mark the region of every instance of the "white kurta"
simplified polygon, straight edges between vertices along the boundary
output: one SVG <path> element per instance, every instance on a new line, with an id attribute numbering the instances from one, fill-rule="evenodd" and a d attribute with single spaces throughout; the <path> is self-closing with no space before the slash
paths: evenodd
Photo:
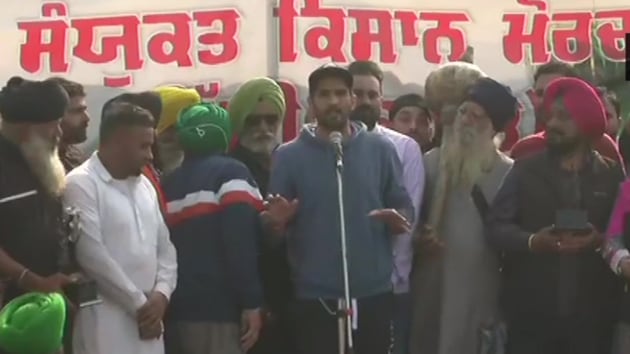
<path id="1" fill-rule="evenodd" d="M 103 303 L 81 309 L 75 319 L 73 346 L 74 354 L 164 354 L 163 339 L 145 341 L 140 339 L 135 313 L 146 301 L 145 293 L 158 290 L 169 298 L 176 285 L 177 272 L 176 251 L 169 238 L 168 230 L 162 217 L 156 192 L 148 179 L 142 176 L 120 180 L 112 179 L 95 152 L 91 158 L 68 175 L 66 191 L 64 195 L 65 204 L 79 209 L 82 231 L 77 246 L 77 259 L 85 273 L 96 281 Z"/>

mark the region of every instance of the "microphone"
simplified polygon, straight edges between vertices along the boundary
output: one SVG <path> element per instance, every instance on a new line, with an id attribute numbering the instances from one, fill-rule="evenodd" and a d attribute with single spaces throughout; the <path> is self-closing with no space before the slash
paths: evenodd
<path id="1" fill-rule="evenodd" d="M 337 168 L 341 169 L 343 166 L 343 150 L 342 143 L 343 137 L 341 133 L 337 131 L 334 131 L 330 133 L 329 138 L 335 149 L 336 159 L 336 164 Z"/>

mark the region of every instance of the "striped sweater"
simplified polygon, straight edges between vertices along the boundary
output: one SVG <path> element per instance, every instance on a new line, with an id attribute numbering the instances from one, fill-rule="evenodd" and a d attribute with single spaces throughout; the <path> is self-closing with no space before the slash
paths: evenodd
<path id="1" fill-rule="evenodd" d="M 262 305 L 262 291 L 258 276 L 257 261 L 260 238 L 262 233 L 258 215 L 262 207 L 262 197 L 248 169 L 240 161 L 221 155 L 199 157 L 187 157 L 180 167 L 163 179 L 163 188 L 167 203 L 166 219 L 170 230 L 171 239 L 177 250 L 178 260 L 178 285 L 170 301 L 169 318 L 177 320 L 192 321 L 239 322 L 241 310 L 257 308 Z"/>

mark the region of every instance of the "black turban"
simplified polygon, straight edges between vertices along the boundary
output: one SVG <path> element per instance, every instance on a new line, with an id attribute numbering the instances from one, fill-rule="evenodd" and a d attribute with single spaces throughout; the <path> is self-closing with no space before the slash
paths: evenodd
<path id="1" fill-rule="evenodd" d="M 468 100 L 476 103 L 483 107 L 485 111 L 492 123 L 493 127 L 496 132 L 502 132 L 507 124 L 516 117 L 517 109 L 517 100 L 512 93 L 509 87 L 503 85 L 495 80 L 488 78 L 480 78 L 470 89 L 468 95 Z"/>
<path id="2" fill-rule="evenodd" d="M 407 94 L 399 97 L 395 99 L 390 107 L 389 112 L 389 119 L 393 120 L 396 115 L 402 108 L 409 107 L 418 107 L 428 115 L 428 111 L 427 106 L 423 99 L 420 95 L 414 94 Z"/>
<path id="3" fill-rule="evenodd" d="M 0 92 L 0 113 L 4 121 L 15 123 L 24 123 L 39 124 L 46 123 L 61 119 L 65 114 L 69 104 L 69 99 L 68 95 L 62 86 L 52 81 L 36 81 L 26 80 L 17 76 L 11 78 Z"/>

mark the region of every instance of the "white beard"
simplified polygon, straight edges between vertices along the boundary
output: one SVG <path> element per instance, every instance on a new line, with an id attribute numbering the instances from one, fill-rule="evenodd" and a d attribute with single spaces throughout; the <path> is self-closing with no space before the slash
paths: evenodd
<path id="1" fill-rule="evenodd" d="M 51 149 L 50 143 L 44 138 L 34 135 L 26 142 L 21 144 L 20 148 L 25 159 L 32 172 L 33 172 L 43 186 L 44 190 L 54 196 L 60 196 L 65 186 L 65 169 L 61 160 L 58 154 L 58 150 L 57 146 Z"/>
<path id="2" fill-rule="evenodd" d="M 175 143 L 166 143 L 158 141 L 157 145 L 160 162 L 162 166 L 162 173 L 166 174 L 170 173 L 179 167 L 183 161 L 184 157 L 184 153 L 179 144 Z"/>
<path id="3" fill-rule="evenodd" d="M 264 139 L 254 139 L 252 135 L 248 134 L 243 134 L 239 139 L 240 145 L 255 153 L 262 154 L 271 155 L 273 151 L 279 144 L 279 140 L 274 136 L 269 136 Z"/>
<path id="4" fill-rule="evenodd" d="M 491 130 L 480 132 L 474 127 L 464 127 L 456 122 L 454 127 L 446 135 L 446 141 L 443 140 L 442 147 L 441 159 L 444 159 L 446 172 L 449 176 L 449 183 L 452 188 L 456 188 L 460 187 L 470 189 L 485 173 L 489 172 L 499 155 L 495 143 L 493 139 Z"/>
<path id="5" fill-rule="evenodd" d="M 484 174 L 488 173 L 500 156 L 490 132 L 477 133 L 461 128 L 454 123 L 455 125 L 443 126 L 442 139 L 439 149 L 440 154 L 437 178 L 429 211 L 429 226 L 440 227 L 450 194 L 457 189 L 472 190 L 473 186 Z"/>

